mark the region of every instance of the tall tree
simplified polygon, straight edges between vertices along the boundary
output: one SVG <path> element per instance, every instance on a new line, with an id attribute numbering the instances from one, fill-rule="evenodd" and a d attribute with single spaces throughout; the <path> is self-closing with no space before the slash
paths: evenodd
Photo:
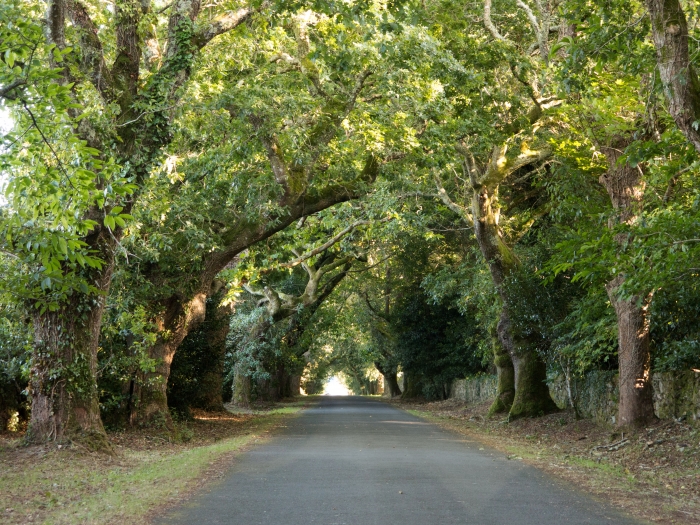
<path id="1" fill-rule="evenodd" d="M 270 28 L 265 37 L 252 36 L 238 54 L 224 54 L 201 69 L 192 88 L 210 112 L 194 107 L 183 116 L 182 123 L 187 130 L 171 152 L 176 168 L 171 174 L 174 207 L 152 216 L 154 228 L 172 225 L 174 232 L 182 232 L 183 214 L 196 218 L 201 228 L 195 241 L 206 249 L 192 251 L 186 248 L 188 239 L 182 240 L 182 257 L 159 256 L 144 272 L 153 285 L 164 284 L 152 306 L 161 335 L 151 354 L 160 363 L 142 393 L 140 419 L 145 423 L 156 414 L 168 415 L 164 384 L 173 357 L 183 337 L 203 320 L 205 302 L 213 280 L 239 253 L 268 238 L 302 218 L 367 193 L 386 166 L 415 148 L 413 137 L 421 119 L 410 107 L 428 108 L 436 102 L 431 68 L 426 67 L 408 71 L 403 65 L 425 63 L 429 49 L 420 46 L 433 40 L 420 28 L 414 28 L 397 19 L 385 6 L 369 6 L 364 17 L 356 18 L 351 5 L 331 4 L 321 12 L 306 11 L 292 14 L 288 24 Z M 378 31 L 383 19 L 395 19 L 396 29 Z M 184 194 L 204 208 L 185 206 Z M 231 65 L 222 71 L 221 59 Z M 209 196 L 205 202 L 197 193 Z"/>
<path id="2" fill-rule="evenodd" d="M 656 51 L 657 65 L 669 105 L 669 112 L 679 128 L 700 154 L 700 81 L 696 66 L 691 59 L 689 44 L 689 28 L 680 0 L 645 0 L 650 16 L 653 39 Z"/>
<path id="3" fill-rule="evenodd" d="M 69 202 L 76 203 L 71 224 L 82 223 L 71 245 L 58 239 L 54 257 L 46 257 L 38 273 L 54 273 L 54 282 L 43 280 L 42 293 L 32 305 L 36 341 L 31 374 L 32 411 L 28 439 L 37 442 L 53 439 L 77 438 L 97 448 L 107 445 L 99 411 L 96 384 L 96 358 L 102 316 L 118 249 L 129 214 L 150 171 L 172 139 L 173 108 L 182 103 L 183 89 L 193 70 L 194 62 L 213 39 L 234 29 L 251 18 L 256 9 L 249 7 L 227 10 L 202 20 L 199 0 L 180 0 L 163 5 L 149 0 L 118 0 L 114 5 L 76 0 L 49 0 L 44 22 L 29 18 L 36 26 L 44 24 L 46 43 L 2 39 L 12 63 L 4 62 L 18 78 L 6 85 L 0 95 L 15 108 L 21 124 L 29 121 L 55 158 L 52 163 L 66 180 L 63 189 Z M 42 88 L 53 94 L 54 112 L 63 115 L 74 144 L 82 148 L 72 159 L 62 159 L 39 118 Z M 23 5 L 14 3 L 2 12 L 15 27 L 27 27 L 24 17 L 35 15 L 40 8 L 38 1 Z M 39 246 L 13 244 L 13 251 L 30 260 L 40 250 Z M 76 280 L 74 288 L 59 290 L 67 274 Z M 19 175 L 10 190 L 20 195 L 23 189 Z M 55 82 L 47 86 L 41 83 L 41 73 Z M 43 217 L 58 216 L 60 212 L 47 210 Z M 146 35 L 142 29 L 150 25 L 154 31 Z M 58 104 L 55 94 L 60 93 L 64 99 Z"/>
<path id="4" fill-rule="evenodd" d="M 498 395 L 491 412 L 509 412 L 509 417 L 532 416 L 556 409 L 545 382 L 547 368 L 538 352 L 539 335 L 522 333 L 514 326 L 512 309 L 517 302 L 506 282 L 521 265 L 501 225 L 503 218 L 499 195 L 505 185 L 512 184 L 517 174 L 524 175 L 551 155 L 550 147 L 544 144 L 533 150 L 529 145 L 535 138 L 534 132 L 545 123 L 546 111 L 559 103 L 554 95 L 554 86 L 548 72 L 550 42 L 557 22 L 557 14 L 550 3 L 537 2 L 534 10 L 527 2 L 517 2 L 517 16 L 510 16 L 507 25 L 500 29 L 494 22 L 494 12 L 491 0 L 484 0 L 481 12 L 484 26 L 493 41 L 493 53 L 496 69 L 494 73 L 501 83 L 501 92 L 489 93 L 494 110 L 491 116 L 493 129 L 478 137 L 473 130 L 465 129 L 456 149 L 463 158 L 463 176 L 454 178 L 461 186 L 458 190 L 469 203 L 461 203 L 459 197 L 451 197 L 436 169 L 434 177 L 438 188 L 438 196 L 451 209 L 474 228 L 476 239 L 503 303 L 497 327 L 498 343 L 494 345 L 494 356 L 499 378 Z M 512 239 L 516 241 L 538 217 L 536 212 L 513 231 Z M 533 59 L 530 55 L 535 49 L 539 49 L 539 59 Z M 455 118 L 458 123 L 464 110 L 460 108 Z M 484 39 L 483 35 L 474 35 L 474 39 Z M 516 148 L 521 150 L 514 154 L 508 152 Z M 516 26 L 515 19 L 526 24 Z"/>

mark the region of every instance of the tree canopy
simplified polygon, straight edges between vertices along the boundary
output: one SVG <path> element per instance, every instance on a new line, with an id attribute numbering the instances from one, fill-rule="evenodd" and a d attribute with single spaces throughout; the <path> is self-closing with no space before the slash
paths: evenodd
<path id="1" fill-rule="evenodd" d="M 481 373 L 498 374 L 498 393 L 490 412 L 514 418 L 556 410 L 545 383 L 553 373 L 582 374 L 597 368 L 620 370 L 620 425 L 640 425 L 653 416 L 650 375 L 656 371 L 700 369 L 698 315 L 700 242 L 700 98 L 698 5 L 686 1 L 482 0 L 292 2 L 225 0 L 205 4 L 197 0 L 9 0 L 0 5 L 0 109 L 9 122 L 0 144 L 0 395 L 0 423 L 16 412 L 29 420 L 29 440 L 80 439 L 97 448 L 108 446 L 103 425 L 171 425 L 171 411 L 287 396 L 300 388 L 315 393 L 331 375 L 342 372 L 356 392 L 375 393 L 380 377 L 390 395 L 447 398 L 452 380 Z"/>

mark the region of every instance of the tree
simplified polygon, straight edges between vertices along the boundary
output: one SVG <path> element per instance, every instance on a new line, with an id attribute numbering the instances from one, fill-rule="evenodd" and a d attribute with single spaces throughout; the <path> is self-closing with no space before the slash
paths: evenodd
<path id="1" fill-rule="evenodd" d="M 506 34 L 519 36 L 504 36 L 492 21 L 492 2 L 485 0 L 482 11 L 484 26 L 495 41 L 493 51 L 497 76 L 501 79 L 502 92 L 491 95 L 494 112 L 493 131 L 477 137 L 472 130 L 465 130 L 465 138 L 459 139 L 456 149 L 463 157 L 463 178 L 458 176 L 464 187 L 459 189 L 471 203 L 464 205 L 451 198 L 436 170 L 434 177 L 439 197 L 468 224 L 473 226 L 478 244 L 491 273 L 494 285 L 499 292 L 503 305 L 497 327 L 499 343 L 494 345 L 495 358 L 499 379 L 499 394 L 491 412 L 509 412 L 509 417 L 532 416 L 556 409 L 545 384 L 546 368 L 537 350 L 539 337 L 518 332 L 512 322 L 514 299 L 506 282 L 520 265 L 512 247 L 507 244 L 502 226 L 499 193 L 501 186 L 512 181 L 516 174 L 523 175 L 551 155 L 551 148 L 545 144 L 536 149 L 530 149 L 530 141 L 535 139 L 533 131 L 542 124 L 548 109 L 559 104 L 546 70 L 549 59 L 550 35 L 556 16 L 550 5 L 539 4 L 535 13 L 524 1 L 517 4 L 532 32 L 528 34 L 510 21 Z M 516 228 L 513 237 L 515 242 L 537 218 L 537 212 L 526 219 L 520 228 Z M 532 34 L 535 38 L 530 49 L 540 49 L 540 60 L 532 60 L 523 44 Z M 520 152 L 514 155 L 507 152 L 519 146 Z M 454 120 L 459 124 L 459 111 Z"/>
<path id="2" fill-rule="evenodd" d="M 653 40 L 656 49 L 657 65 L 669 105 L 668 109 L 676 124 L 700 154 L 700 80 L 695 66 L 691 60 L 689 45 L 689 32 L 685 14 L 679 0 L 646 0 L 646 5 L 650 15 Z"/>
<path id="3" fill-rule="evenodd" d="M 298 296 L 278 291 L 269 286 L 265 286 L 261 292 L 246 286 L 248 292 L 261 298 L 259 305 L 264 305 L 266 311 L 251 328 L 245 346 L 239 351 L 251 353 L 249 348 L 257 346 L 269 336 L 269 332 L 273 324 L 294 316 L 302 309 L 307 308 L 316 309 L 320 303 L 328 297 L 333 290 L 343 279 L 352 266 L 353 257 L 337 257 L 334 253 L 325 254 L 325 249 L 314 263 L 306 263 L 312 256 L 299 263 L 306 272 L 308 277 L 302 293 Z M 250 402 L 250 390 L 249 381 L 253 371 L 245 369 L 244 359 L 240 358 L 234 381 L 234 403 L 243 406 L 248 406 Z M 328 277 L 323 283 L 324 277 Z"/>
<path id="4" fill-rule="evenodd" d="M 188 414 L 190 408 L 197 408 L 209 411 L 224 411 L 224 404 L 226 393 L 224 393 L 224 369 L 227 337 L 230 325 L 230 317 L 234 310 L 232 302 L 224 300 L 226 290 L 223 287 L 207 300 L 207 315 L 205 321 L 195 330 L 189 333 L 183 342 L 173 361 L 171 374 L 169 378 L 167 395 L 169 406 L 181 413 Z"/>
<path id="5" fill-rule="evenodd" d="M 196 207 L 197 244 L 207 249 L 188 251 L 187 239 L 174 235 L 185 260 L 153 251 L 156 259 L 146 270 L 148 279 L 161 290 L 151 307 L 162 335 L 150 354 L 159 364 L 150 383 L 155 386 L 141 392 L 139 419 L 145 424 L 157 413 L 167 418 L 165 387 L 169 365 L 182 339 L 203 320 L 205 302 L 214 278 L 240 253 L 305 217 L 366 194 L 390 162 L 395 161 L 416 145 L 412 140 L 418 119 L 409 112 L 410 106 L 427 107 L 439 102 L 432 99 L 433 81 L 429 67 L 404 68 L 405 64 L 426 63 L 430 37 L 396 19 L 396 29 L 379 30 L 383 19 L 395 20 L 392 12 L 381 6 L 368 7 L 364 17 L 356 18 L 352 5 L 328 5 L 327 12 L 292 13 L 286 25 L 272 28 L 263 38 L 252 37 L 239 55 L 224 52 L 200 71 L 192 88 L 211 111 L 204 113 L 195 106 L 182 117 L 186 128 L 171 157 L 184 159 L 171 174 L 174 205 L 169 213 L 153 214 L 150 219 L 161 232 L 172 223 L 174 232 L 182 232 L 183 212 L 192 218 L 190 199 L 202 203 L 197 193 L 209 196 L 205 210 Z M 221 59 L 231 62 L 222 78 Z M 203 137 L 198 130 L 203 128 L 210 131 Z"/>
<path id="6" fill-rule="evenodd" d="M 100 325 L 114 267 L 114 258 L 132 209 L 147 175 L 172 137 L 173 107 L 182 102 L 183 86 L 191 75 L 195 59 L 213 38 L 237 28 L 256 12 L 249 7 L 223 13 L 208 20 L 200 20 L 200 1 L 182 0 L 157 8 L 151 1 L 119 0 L 114 7 L 76 0 L 50 0 L 44 22 L 37 20 L 39 2 L 15 3 L 3 8 L 3 57 L 3 82 L 12 74 L 17 78 L 3 85 L 2 96 L 16 111 L 18 125 L 29 125 L 42 146 L 54 157 L 44 165 L 48 168 L 34 183 L 49 184 L 59 173 L 64 182 L 58 186 L 73 212 L 71 221 L 59 210 L 39 205 L 47 194 L 33 193 L 30 207 L 50 224 L 58 222 L 72 237 L 56 236 L 53 253 L 41 248 L 41 244 L 12 242 L 12 249 L 44 275 L 32 306 L 35 332 L 31 380 L 32 412 L 28 438 L 34 442 L 79 438 L 95 449 L 108 446 L 99 413 L 96 384 L 96 363 Z M 74 150 L 58 151 L 46 133 L 44 113 L 49 113 L 47 121 L 60 123 Z M 8 191 L 22 200 L 26 186 L 33 187 L 19 166 Z M 11 27 L 19 27 L 31 38 L 23 39 L 9 33 Z M 45 223 L 34 224 L 35 238 L 45 235 Z M 148 36 L 141 31 L 147 20 L 154 29 Z M 45 26 L 46 43 L 39 40 L 42 22 Z M 23 143 L 16 143 L 12 149 L 23 149 Z M 42 265 L 35 262 L 43 250 Z M 76 166 L 70 174 L 65 166 Z M 162 54 L 158 44 L 165 42 Z M 51 96 L 42 99 L 42 91 Z"/>

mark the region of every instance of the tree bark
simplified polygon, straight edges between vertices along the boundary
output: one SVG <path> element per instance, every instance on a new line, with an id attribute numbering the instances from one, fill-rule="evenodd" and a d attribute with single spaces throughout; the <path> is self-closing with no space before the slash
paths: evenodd
<path id="1" fill-rule="evenodd" d="M 650 374 L 650 348 L 649 325 L 646 316 L 646 306 L 640 306 L 641 299 L 638 295 L 627 299 L 621 299 L 618 294 L 619 288 L 624 281 L 624 276 L 619 275 L 605 286 L 617 316 L 619 349 L 619 408 L 617 425 L 623 427 L 629 426 L 640 427 L 654 419 L 653 390 Z"/>
<path id="2" fill-rule="evenodd" d="M 292 374 L 289 376 L 288 387 L 288 395 L 285 397 L 291 397 L 289 398 L 295 397 L 300 395 L 301 391 L 301 376 L 297 374 Z"/>
<path id="3" fill-rule="evenodd" d="M 495 205 L 497 198 L 497 186 L 476 185 L 473 194 L 472 209 L 474 228 L 478 244 L 491 273 L 493 281 L 503 302 L 502 310 L 497 331 L 501 347 L 511 358 L 514 376 L 511 376 L 505 353 L 499 353 L 500 370 L 498 392 L 507 393 L 510 389 L 509 381 L 513 377 L 515 390 L 513 401 L 509 411 L 509 418 L 532 417 L 555 411 L 557 407 L 552 399 L 546 384 L 546 366 L 537 351 L 537 346 L 531 341 L 520 336 L 512 325 L 509 309 L 512 303 L 506 283 L 506 277 L 520 265 L 515 255 L 503 240 L 498 223 L 498 209 Z"/>
<path id="4" fill-rule="evenodd" d="M 652 24 L 652 32 L 660 75 L 669 104 L 669 111 L 678 126 L 700 154 L 700 81 L 689 55 L 689 39 L 687 22 L 679 0 L 646 0 Z"/>
<path id="5" fill-rule="evenodd" d="M 141 426 L 159 426 L 172 427 L 172 421 L 167 402 L 167 384 L 170 373 L 170 369 L 176 350 L 189 332 L 203 322 L 205 317 L 207 295 L 200 293 L 192 298 L 185 311 L 181 311 L 181 303 L 177 301 L 171 301 L 166 311 L 158 320 L 158 327 L 160 334 L 155 345 L 149 349 L 149 356 L 156 361 L 154 371 L 141 374 L 135 393 L 137 401 L 130 417 L 131 424 Z"/>
<path id="6" fill-rule="evenodd" d="M 492 334 L 492 342 L 494 357 L 494 362 L 497 372 L 497 391 L 496 396 L 489 410 L 489 416 L 502 413 L 508 413 L 511 409 L 515 396 L 515 371 L 512 360 L 510 355 L 500 341 L 499 332 L 505 332 L 509 321 L 504 318 L 504 312 L 502 311 L 495 333 Z M 502 337 L 507 337 L 506 332 Z"/>
<path id="7" fill-rule="evenodd" d="M 416 374 L 404 373 L 404 390 L 401 395 L 402 399 L 409 399 L 418 398 L 423 396 L 423 383 L 419 377 Z"/>
<path id="8" fill-rule="evenodd" d="M 246 374 L 237 366 L 234 371 L 233 394 L 232 401 L 235 406 L 246 408 L 250 406 L 251 398 L 251 382 L 250 377 Z"/>
<path id="9" fill-rule="evenodd" d="M 34 312 L 34 327 L 35 337 L 30 376 L 30 388 L 32 404 L 31 417 L 27 434 L 27 442 L 38 443 L 54 440 L 58 441 L 71 440 L 79 441 L 91 450 L 111 450 L 100 416 L 97 382 L 97 355 L 101 323 L 114 264 L 113 253 L 109 246 L 102 245 L 111 243 L 100 236 L 99 230 L 92 239 L 95 246 L 102 246 L 106 259 L 101 270 L 88 271 L 88 277 L 101 292 L 97 297 L 75 292 L 70 301 L 57 311 Z"/>
<path id="10" fill-rule="evenodd" d="M 216 329 L 208 334 L 207 343 L 209 350 L 215 354 L 215 361 L 213 366 L 207 368 L 204 372 L 200 380 L 201 388 L 197 400 L 194 402 L 196 407 L 211 411 L 224 411 L 223 390 L 226 339 L 230 328 L 229 318 L 233 310 L 230 305 L 220 305 L 215 309 L 214 321 L 217 325 Z"/>
<path id="11" fill-rule="evenodd" d="M 654 416 L 652 384 L 650 374 L 650 338 L 647 314 L 648 301 L 643 301 L 640 296 L 625 298 L 620 297 L 619 290 L 625 280 L 624 274 L 618 273 L 605 287 L 616 313 L 618 329 L 619 383 L 619 411 L 617 425 L 622 426 L 641 426 L 649 422 Z M 628 165 L 619 166 L 618 161 L 624 149 L 632 139 L 618 139 L 612 146 L 600 148 L 606 155 L 609 167 L 608 172 L 600 177 L 600 181 L 606 189 L 617 214 L 616 221 L 610 221 L 609 227 L 614 227 L 617 221 L 631 223 L 635 221 L 643 198 L 644 186 L 639 170 Z M 617 239 L 619 244 L 627 242 L 625 237 Z"/>
<path id="12" fill-rule="evenodd" d="M 380 373 L 384 378 L 387 389 L 385 392 L 391 398 L 401 396 L 402 393 L 398 383 L 397 370 L 394 368 L 390 368 L 383 366 L 379 362 L 375 361 L 374 363 L 375 367 Z"/>
<path id="13" fill-rule="evenodd" d="M 536 344 L 518 335 L 517 330 L 512 329 L 507 310 L 503 312 L 502 323 L 499 323 L 499 341 L 510 356 L 513 364 L 515 392 L 512 405 L 508 414 L 508 419 L 515 419 L 521 417 L 535 417 L 556 411 L 558 408 L 552 399 L 546 381 L 546 365 L 537 351 Z"/>
<path id="14" fill-rule="evenodd" d="M 389 396 L 392 398 L 401 396 L 401 391 L 398 382 L 397 371 L 393 371 L 384 376 L 388 389 Z"/>

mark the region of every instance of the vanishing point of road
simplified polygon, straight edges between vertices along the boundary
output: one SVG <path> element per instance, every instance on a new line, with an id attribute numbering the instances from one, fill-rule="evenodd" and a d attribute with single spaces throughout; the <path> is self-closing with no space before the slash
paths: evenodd
<path id="1" fill-rule="evenodd" d="M 210 487 L 209 491 L 193 498 L 192 503 L 173 511 L 156 522 L 161 525 L 440 525 L 446 524 L 495 525 L 554 525 L 565 524 L 610 525 L 633 525 L 639 523 L 540 471 L 457 434 L 444 430 L 380 401 L 359 397 L 324 397 L 319 404 L 290 420 L 274 437 L 238 457 L 224 479 Z"/>

